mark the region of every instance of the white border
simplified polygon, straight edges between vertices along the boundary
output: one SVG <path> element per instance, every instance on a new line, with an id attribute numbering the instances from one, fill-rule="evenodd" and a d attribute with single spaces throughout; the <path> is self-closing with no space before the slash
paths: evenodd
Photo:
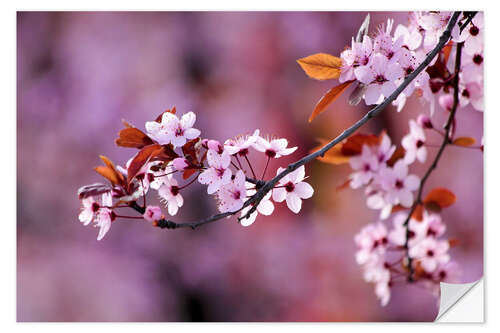
<path id="1" fill-rule="evenodd" d="M 500 78 L 499 67 L 496 60 L 499 56 L 498 40 L 499 32 L 496 23 L 500 21 L 499 13 L 493 1 L 485 2 L 456 0 L 447 2 L 422 0 L 412 2 L 392 1 L 377 2 L 361 0 L 344 2 L 307 0 L 308 1 L 280 1 L 256 0 L 249 2 L 241 2 L 214 0 L 209 2 L 195 1 L 120 1 L 89 0 L 85 1 L 20 1 L 8 3 L 2 2 L 0 23 L 2 27 L 2 49 L 0 63 L 2 67 L 1 91 L 2 95 L 2 141 L 3 145 L 1 170 L 2 180 L 1 203 L 4 208 L 1 249 L 2 268 L 1 281 L 0 316 L 3 331 L 8 332 L 46 329 L 55 332 L 71 330 L 77 332 L 98 328 L 105 329 L 110 332 L 135 332 L 142 324 L 15 324 L 16 300 L 16 223 L 16 181 L 13 176 L 16 172 L 16 147 L 14 143 L 16 136 L 16 46 L 16 10 L 364 10 L 378 10 L 453 9 L 458 8 L 466 10 L 485 9 L 487 26 L 486 35 L 486 95 L 485 138 L 486 147 L 485 158 L 485 236 L 485 259 L 490 258 L 492 262 L 485 266 L 486 283 L 489 297 L 486 297 L 486 325 L 477 326 L 450 324 L 446 325 L 426 324 L 300 324 L 246 324 L 242 325 L 228 324 L 147 324 L 147 328 L 154 331 L 203 329 L 204 332 L 222 332 L 238 330 L 245 333 L 255 329 L 267 331 L 274 330 L 279 326 L 291 331 L 301 331 L 311 329 L 331 332 L 332 329 L 368 329 L 372 332 L 385 332 L 389 330 L 411 332 L 431 329 L 461 331 L 466 331 L 499 326 L 498 306 L 499 282 L 498 258 L 495 254 L 499 253 L 500 221 L 496 199 L 499 198 L 497 188 L 500 184 L 499 173 L 499 148 L 494 145 L 500 145 L 500 111 L 496 106 L 498 93 L 496 79 Z"/>

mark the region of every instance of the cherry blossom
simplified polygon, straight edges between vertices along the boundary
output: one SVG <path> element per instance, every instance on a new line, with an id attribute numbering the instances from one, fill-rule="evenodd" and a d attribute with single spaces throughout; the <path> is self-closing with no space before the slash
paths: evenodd
<path id="1" fill-rule="evenodd" d="M 419 261 L 422 267 L 426 272 L 431 273 L 435 271 L 439 265 L 447 263 L 451 259 L 448 253 L 449 245 L 448 241 L 437 240 L 429 237 L 424 239 L 413 247 L 409 249 L 409 255 L 414 259 Z"/>
<path id="2" fill-rule="evenodd" d="M 272 214 L 274 210 L 274 205 L 270 199 L 272 192 L 268 192 L 259 203 L 255 211 L 246 218 L 241 220 L 240 222 L 242 226 L 248 226 L 254 223 L 258 214 L 260 214 L 268 216 Z M 249 197 L 253 196 L 257 191 L 254 184 L 246 182 L 247 189 L 246 196 Z M 242 209 L 241 216 L 246 216 L 246 215 L 253 205 L 249 205 Z"/>
<path id="3" fill-rule="evenodd" d="M 372 42 L 369 36 L 365 35 L 362 42 L 355 42 L 353 38 L 352 43 L 352 48 L 344 50 L 341 54 L 342 63 L 341 72 L 339 79 L 340 83 L 347 81 L 355 79 L 354 73 L 354 69 L 359 66 L 365 66 L 369 63 L 373 50 Z"/>
<path id="4" fill-rule="evenodd" d="M 359 250 L 356 253 L 356 260 L 358 264 L 365 264 L 371 261 L 376 260 L 378 256 L 382 255 L 386 251 L 388 244 L 388 235 L 386 227 L 380 222 L 375 224 L 370 224 L 364 227 L 355 237 L 355 242 Z"/>
<path id="5" fill-rule="evenodd" d="M 279 182 L 278 186 L 273 189 L 272 197 L 275 202 L 282 202 L 286 200 L 288 208 L 293 212 L 297 214 L 300 210 L 302 205 L 302 199 L 307 199 L 313 196 L 314 191 L 310 184 L 303 181 L 305 178 L 305 167 L 301 166 L 296 170 L 283 177 Z M 281 173 L 284 169 L 279 167 L 277 174 Z"/>
<path id="6" fill-rule="evenodd" d="M 365 92 L 365 100 L 368 105 L 377 104 L 381 98 L 389 96 L 396 88 L 395 80 L 403 76 L 403 72 L 398 63 L 389 63 L 389 60 L 383 54 L 375 54 L 371 59 L 369 66 L 357 67 L 354 71 L 356 78 L 361 82 L 368 85 L 368 86 Z"/>
<path id="7" fill-rule="evenodd" d="M 373 179 L 376 174 L 378 170 L 379 165 L 379 161 L 377 156 L 368 145 L 363 145 L 362 149 L 362 153 L 360 155 L 351 157 L 349 160 L 352 169 L 356 171 L 350 175 L 350 186 L 355 189 L 367 184 Z"/>
<path id="8" fill-rule="evenodd" d="M 158 189 L 158 193 L 161 199 L 165 204 L 167 206 L 169 215 L 173 216 L 177 214 L 179 208 L 183 205 L 184 201 L 182 196 L 180 193 L 180 188 L 177 182 L 174 178 L 170 178 L 165 181 L 162 186 Z"/>
<path id="9" fill-rule="evenodd" d="M 381 178 L 380 182 L 383 188 L 386 192 L 385 198 L 390 204 L 395 205 L 400 204 L 405 207 L 410 207 L 413 202 L 413 193 L 411 192 L 419 188 L 419 178 L 415 175 L 408 175 L 408 167 L 404 160 L 398 160 L 392 168 L 387 167 L 382 169 L 380 173 Z"/>
<path id="10" fill-rule="evenodd" d="M 225 141 L 224 145 L 224 149 L 231 155 L 237 154 L 240 156 L 246 156 L 249 152 L 249 148 L 253 146 L 259 138 L 260 131 L 257 128 L 252 135 L 248 136 L 240 136 L 234 139 L 229 139 Z"/>
<path id="11" fill-rule="evenodd" d="M 97 214 L 95 227 L 99 227 L 99 231 L 97 239 L 98 241 L 102 239 L 106 234 L 109 230 L 112 222 L 115 218 L 114 214 L 112 210 L 108 208 L 100 208 Z M 107 207 L 112 206 L 112 197 L 109 192 L 102 195 L 102 206 Z"/>
<path id="12" fill-rule="evenodd" d="M 232 173 L 229 167 L 231 162 L 229 154 L 225 150 L 221 155 L 212 150 L 207 151 L 207 159 L 210 167 L 204 171 L 199 175 L 198 180 L 202 184 L 208 184 L 207 193 L 212 194 L 216 192 L 220 187 L 227 184 L 231 181 L 231 177 Z"/>
<path id="13" fill-rule="evenodd" d="M 94 219 L 94 215 L 98 210 L 100 206 L 99 205 L 95 200 L 94 197 L 89 197 L 81 200 L 83 206 L 81 211 L 79 215 L 79 219 L 85 226 L 89 224 Z"/>
<path id="14" fill-rule="evenodd" d="M 235 175 L 234 179 L 232 179 L 229 183 L 225 184 L 217 191 L 218 205 L 219 210 L 221 213 L 230 212 L 235 212 L 241 209 L 246 198 L 245 176 L 242 170 L 238 170 Z"/>
<path id="15" fill-rule="evenodd" d="M 150 221 L 154 221 L 158 220 L 162 218 L 162 215 L 161 208 L 157 206 L 147 206 L 144 214 L 143 215 L 145 220 Z"/>
<path id="16" fill-rule="evenodd" d="M 427 149 L 425 145 L 426 137 L 423 129 L 415 120 L 410 120 L 409 123 L 410 129 L 410 133 L 405 136 L 402 140 L 402 145 L 406 151 L 404 159 L 405 163 L 409 164 L 413 163 L 416 159 L 422 163 L 426 161 L 427 155 Z"/>
<path id="17" fill-rule="evenodd" d="M 192 128 L 196 120 L 196 115 L 192 112 L 185 113 L 180 120 L 175 114 L 168 112 L 164 112 L 162 116 L 161 123 L 155 121 L 147 122 L 146 125 L 146 129 L 149 135 L 161 144 L 167 144 L 171 143 L 175 147 L 183 146 L 187 141 L 197 138 L 201 133 L 198 129 Z"/>
<path id="18" fill-rule="evenodd" d="M 279 139 L 266 139 L 259 136 L 253 145 L 255 149 L 261 152 L 264 152 L 268 158 L 280 158 L 280 157 L 292 154 L 298 147 L 287 148 L 288 144 L 287 140 L 283 138 Z"/>

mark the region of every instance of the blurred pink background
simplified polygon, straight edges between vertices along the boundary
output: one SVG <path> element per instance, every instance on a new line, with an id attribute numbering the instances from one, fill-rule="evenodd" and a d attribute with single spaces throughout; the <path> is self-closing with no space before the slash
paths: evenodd
<path id="1" fill-rule="evenodd" d="M 123 118 L 140 127 L 174 104 L 179 112 L 195 111 L 202 136 L 221 140 L 259 128 L 263 132 L 287 138 L 299 151 L 272 163 L 273 170 L 303 156 L 316 145 L 316 137 L 331 139 L 369 110 L 364 104 L 354 108 L 347 105 L 348 92 L 310 125 L 306 121 L 316 102 L 336 81 L 320 82 L 307 78 L 295 60 L 320 51 L 338 55 L 353 37 L 367 12 L 195 12 L 46 13 L 18 12 L 17 117 L 18 170 L 17 247 L 17 321 L 427 321 L 435 319 L 438 301 L 428 292 L 415 286 L 401 285 L 395 287 L 388 307 L 380 307 L 371 285 L 364 282 L 361 269 L 355 262 L 353 236 L 366 224 L 376 221 L 378 212 L 366 208 L 362 191 L 346 190 L 337 193 L 335 189 L 350 173 L 349 165 L 335 166 L 315 162 L 307 166 L 308 180 L 316 190 L 312 199 L 305 201 L 300 215 L 294 215 L 282 204 L 272 217 L 259 217 L 251 227 L 243 228 L 230 218 L 195 230 L 160 230 L 144 222 L 122 220 L 114 225 L 103 241 L 96 241 L 97 230 L 78 223 L 79 204 L 76 193 L 79 186 L 102 180 L 92 169 L 99 164 L 98 154 L 104 154 L 122 166 L 136 150 L 116 147 L 113 143 Z M 451 256 L 463 266 L 463 282 L 475 281 L 483 275 L 483 156 L 479 151 L 449 147 L 427 186 L 446 186 L 459 196 L 456 204 L 443 212 L 448 237 L 459 239 L 459 245 L 451 250 Z M 391 107 L 362 129 L 362 133 L 377 133 L 384 128 L 398 142 L 408 129 L 408 121 L 427 109 L 413 97 L 400 114 Z M 185 195 L 186 203 L 175 221 L 193 220 L 216 213 L 215 203 L 202 186 L 193 186 Z M 470 109 L 459 111 L 457 134 L 482 139 L 483 115 Z M 407 13 L 373 13 L 371 30 L 391 16 L 397 23 L 406 23 Z M 411 171 L 421 175 L 426 166 L 414 165 Z"/>

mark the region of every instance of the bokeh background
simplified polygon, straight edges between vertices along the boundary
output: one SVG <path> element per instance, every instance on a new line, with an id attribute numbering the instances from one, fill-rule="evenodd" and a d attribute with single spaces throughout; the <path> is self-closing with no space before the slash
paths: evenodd
<path id="1" fill-rule="evenodd" d="M 197 125 L 203 136 L 221 140 L 259 128 L 263 132 L 286 138 L 300 149 L 290 157 L 273 162 L 274 169 L 304 155 L 316 145 L 316 138 L 332 138 L 369 110 L 365 105 L 349 107 L 346 94 L 311 124 L 306 123 L 314 104 L 335 81 L 320 82 L 307 78 L 295 60 L 320 51 L 338 55 L 350 41 L 367 13 L 363 12 L 290 12 L 286 13 L 246 12 L 185 12 L 53 13 L 21 12 L 17 14 L 17 148 L 17 317 L 19 321 L 429 321 L 437 315 L 437 300 L 424 289 L 407 285 L 395 286 L 389 306 L 381 308 L 370 285 L 365 283 L 354 259 L 355 247 L 353 237 L 364 225 L 375 221 L 378 214 L 365 206 L 363 191 L 345 190 L 339 193 L 334 189 L 346 179 L 350 170 L 349 165 L 335 166 L 315 162 L 306 167 L 316 194 L 304 203 L 302 212 L 296 216 L 282 204 L 271 217 L 260 217 L 251 227 L 243 228 L 232 219 L 208 225 L 196 230 L 160 230 L 145 222 L 123 221 L 115 223 L 103 241 L 96 241 L 97 229 L 82 226 L 77 219 L 80 204 L 75 193 L 79 186 L 101 180 L 92 168 L 100 163 L 98 155 L 103 153 L 121 165 L 136 151 L 115 146 L 113 142 L 124 118 L 139 127 L 173 105 L 182 113 L 191 110 L 197 113 Z M 456 204 L 442 213 L 448 227 L 447 235 L 460 241 L 450 254 L 463 266 L 463 283 L 479 279 L 483 271 L 483 163 L 480 151 L 449 147 L 432 177 L 427 187 L 446 186 L 459 196 Z M 408 129 L 408 120 L 428 108 L 412 97 L 402 114 L 391 108 L 362 128 L 361 133 L 377 133 L 384 128 L 398 142 Z M 178 222 L 211 215 L 217 208 L 202 186 L 193 186 L 183 194 L 186 202 L 177 218 Z M 467 109 L 459 111 L 457 134 L 482 138 L 482 113 Z M 372 13 L 372 31 L 389 17 L 405 24 L 408 13 Z M 411 171 L 421 175 L 425 166 L 415 165 Z"/>

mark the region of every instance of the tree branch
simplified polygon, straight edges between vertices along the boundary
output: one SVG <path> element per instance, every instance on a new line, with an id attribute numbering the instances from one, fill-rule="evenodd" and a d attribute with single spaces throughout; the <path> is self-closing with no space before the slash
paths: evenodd
<path id="1" fill-rule="evenodd" d="M 206 224 L 237 214 L 245 207 L 252 206 L 245 215 L 238 219 L 241 220 L 248 217 L 255 211 L 257 206 L 267 193 L 273 189 L 274 187 L 283 177 L 320 156 L 324 156 L 324 154 L 336 145 L 353 134 L 358 129 L 381 112 L 400 95 L 403 91 L 417 76 L 421 72 L 425 69 L 434 58 L 443 48 L 450 38 L 452 30 L 458 19 L 460 12 L 455 12 L 450 19 L 446 28 L 435 47 L 429 52 L 424 60 L 413 72 L 409 74 L 395 91 L 380 104 L 371 109 L 368 113 L 319 150 L 310 154 L 295 162 L 290 164 L 280 173 L 270 180 L 259 184 L 261 185 L 257 192 L 244 203 L 242 208 L 237 211 L 217 214 L 195 222 L 178 223 L 165 219 L 157 220 L 157 226 L 161 228 L 173 229 L 188 227 L 194 229 L 199 226 Z M 136 211 L 141 212 L 141 207 L 136 205 L 130 204 Z"/>
<path id="2" fill-rule="evenodd" d="M 453 125 L 459 102 L 459 75 L 461 64 L 461 58 L 463 42 L 457 44 L 455 65 L 453 81 L 453 85 L 454 93 L 453 97 L 454 99 L 452 108 L 444 128 L 445 131 L 442 143 L 432 163 L 422 178 L 420 182 L 418 193 L 416 198 L 403 225 L 406 229 L 405 242 L 404 247 L 406 251 L 406 256 L 408 263 L 409 272 L 408 277 L 408 282 L 413 282 L 413 276 L 412 259 L 409 254 L 409 243 L 410 235 L 409 222 L 418 205 L 422 204 L 422 193 L 426 182 L 433 170 L 435 170 L 446 146 L 452 143 L 450 136 L 451 129 Z"/>

